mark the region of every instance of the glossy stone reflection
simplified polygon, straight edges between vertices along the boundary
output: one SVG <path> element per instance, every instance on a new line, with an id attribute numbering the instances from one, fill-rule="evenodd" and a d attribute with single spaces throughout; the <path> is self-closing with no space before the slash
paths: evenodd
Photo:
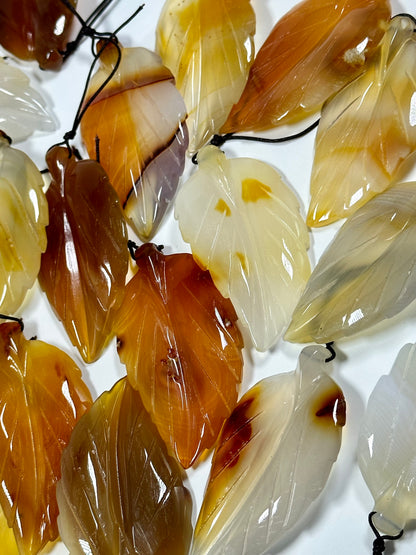
<path id="1" fill-rule="evenodd" d="M 366 60 L 371 57 L 383 35 L 390 13 L 389 0 L 343 0 L 336 2 L 325 0 L 305 0 L 298 4 L 277 23 L 259 51 L 251 68 L 246 86 L 239 101 L 233 107 L 227 120 L 221 129 L 223 133 L 252 130 L 256 131 L 298 121 L 319 111 L 324 101 L 363 70 Z"/>
<path id="2" fill-rule="evenodd" d="M 183 483 L 183 475 L 177 462 L 168 454 L 165 446 L 143 405 L 139 394 L 123 379 L 98 399 L 85 417 L 80 420 L 73 433 L 62 460 L 62 478 L 57 487 L 59 510 L 59 528 L 62 539 L 72 554 L 81 555 L 85 553 L 143 555 L 184 555 L 188 554 L 192 533 L 191 519 L 192 501 L 189 492 Z"/>
<path id="3" fill-rule="evenodd" d="M 208 272 L 200 269 L 190 254 L 163 255 L 154 245 L 146 244 L 137 250 L 135 255 L 138 271 L 127 285 L 125 299 L 118 316 L 115 327 L 119 343 L 118 349 L 121 361 L 126 364 L 129 381 L 141 394 L 145 407 L 150 413 L 162 437 L 185 468 L 193 464 L 203 452 L 213 446 L 224 420 L 228 417 L 235 405 L 242 371 L 242 338 L 236 324 L 237 317 L 230 301 L 223 298 L 215 287 Z"/>
<path id="4" fill-rule="evenodd" d="M 37 60 L 41 68 L 55 70 L 60 69 L 63 59 L 63 53 L 66 48 L 72 24 L 73 15 L 61 0 L 1 0 L 0 7 L 0 43 L 3 47 L 14 55 L 24 60 Z M 68 0 L 74 8 L 77 4 L 77 0 Z"/>
<path id="5" fill-rule="evenodd" d="M 48 242 L 47 249 L 42 258 L 39 281 L 56 313 L 62 322 L 71 341 L 77 347 L 85 362 L 91 362 L 98 358 L 112 335 L 113 317 L 122 302 L 128 265 L 127 232 L 118 198 L 103 168 L 93 160 L 78 160 L 63 147 L 54 147 L 47 153 L 47 164 L 53 180 L 47 193 L 51 217 L 47 230 Z"/>

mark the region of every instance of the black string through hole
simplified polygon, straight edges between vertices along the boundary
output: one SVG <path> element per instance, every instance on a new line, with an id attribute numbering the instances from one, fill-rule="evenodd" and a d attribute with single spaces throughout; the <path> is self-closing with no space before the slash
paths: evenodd
<path id="1" fill-rule="evenodd" d="M 79 20 L 84 30 L 84 35 L 90 36 L 91 40 L 91 48 L 93 56 L 93 61 L 90 67 L 85 84 L 71 130 L 65 133 L 62 141 L 53 146 L 65 145 L 68 149 L 70 158 L 74 153 L 78 159 L 79 152 L 71 148 L 69 142 L 74 139 L 78 128 L 83 116 L 88 108 L 107 85 L 115 75 L 121 62 L 122 52 L 116 35 L 127 25 L 134 19 L 143 8 L 144 4 L 140 5 L 129 18 L 127 18 L 114 32 L 98 32 L 87 24 L 71 5 L 68 0 L 61 0 Z M 99 60 L 102 53 L 110 43 L 117 49 L 117 59 L 111 72 L 84 105 L 84 102 L 95 66 Z M 96 47 L 96 40 L 101 41 L 97 49 Z"/>
<path id="2" fill-rule="evenodd" d="M 20 318 L 0 313 L 0 319 L 8 320 L 13 321 L 19 323 L 21 330 L 22 333 L 24 329 L 24 327 L 23 319 L 21 318 Z"/>
<path id="3" fill-rule="evenodd" d="M 404 532 L 402 529 L 398 534 L 394 536 L 388 535 L 381 535 L 375 526 L 373 522 L 373 516 L 377 513 L 374 511 L 369 514 L 368 519 L 370 527 L 374 534 L 375 534 L 376 538 L 373 542 L 373 555 L 380 555 L 386 550 L 385 544 L 385 540 L 389 540 L 393 541 L 401 538 Z"/>
<path id="4" fill-rule="evenodd" d="M 136 260 L 135 255 L 136 252 L 138 248 L 138 246 L 134 241 L 130 240 L 129 239 L 127 245 L 131 257 L 134 261 Z"/>
<path id="5" fill-rule="evenodd" d="M 320 118 L 313 123 L 305 129 L 295 134 L 283 137 L 275 138 L 271 138 L 251 136 L 237 135 L 230 133 L 223 135 L 214 135 L 211 140 L 209 144 L 219 147 L 223 145 L 226 142 L 233 140 L 241 140 L 268 143 L 274 144 L 286 142 L 299 138 L 304 136 L 318 126 Z"/>

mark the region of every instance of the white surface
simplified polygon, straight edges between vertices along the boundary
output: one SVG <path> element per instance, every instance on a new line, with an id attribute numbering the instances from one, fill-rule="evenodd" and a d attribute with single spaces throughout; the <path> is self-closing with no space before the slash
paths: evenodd
<path id="1" fill-rule="evenodd" d="M 337 357 L 334 377 L 344 390 L 347 402 L 347 419 L 341 452 L 324 493 L 279 552 L 288 555 L 352 554 L 357 555 L 371 553 L 374 536 L 367 525 L 367 514 L 372 510 L 373 502 L 355 462 L 355 452 L 358 429 L 368 396 L 381 374 L 388 373 L 394 360 L 403 344 L 416 341 L 415 325 L 416 309 L 414 305 L 399 316 L 366 335 L 337 344 Z M 62 140 L 62 135 L 71 128 L 91 60 L 90 46 L 86 41 L 58 74 L 40 72 L 31 64 L 18 63 L 23 70 L 32 74 L 32 86 L 47 95 L 59 122 L 59 130 L 53 135 L 38 135 L 25 142 L 14 145 L 29 154 L 41 170 L 45 166 L 44 155 L 50 146 Z M 126 373 L 118 360 L 114 340 L 98 363 L 86 366 L 68 341 L 60 323 L 56 319 L 37 285 L 21 311 L 24 319 L 26 338 L 35 335 L 40 339 L 58 346 L 70 354 L 83 370 L 84 376 L 95 398 Z M 312 163 L 314 131 L 307 136 L 287 144 L 270 145 L 236 141 L 225 145 L 222 149 L 230 156 L 248 156 L 267 161 L 279 169 L 299 195 L 305 213 L 308 204 L 309 177 Z M 247 352 L 243 391 L 260 379 L 270 374 L 294 369 L 302 346 L 280 341 L 273 351 L 265 354 Z M 156 23 L 163 0 L 147 0 L 144 10 L 118 35 L 124 46 L 143 46 L 154 48 Z M 261 45 L 277 19 L 296 3 L 292 0 L 251 0 L 258 20 L 257 47 Z M 100 31 L 112 31 L 134 11 L 139 3 L 135 0 L 117 0 L 98 25 Z M 167 253 L 190 250 L 181 240 L 177 225 L 171 215 L 153 241 L 164 245 Z M 195 516 L 200 505 L 209 469 L 209 460 L 189 471 L 190 485 L 195 503 Z M 315 262 L 339 225 L 327 228 L 311 232 L 311 260 Z M 411 526 L 400 541 L 395 542 L 394 553 L 398 555 L 414 554 L 416 550 L 416 532 Z M 392 1 L 393 14 L 416 9 L 413 0 Z M 68 553 L 59 543 L 53 550 L 53 555 Z M 81 148 L 79 134 L 72 144 Z M 190 160 L 186 171 L 192 171 Z"/>

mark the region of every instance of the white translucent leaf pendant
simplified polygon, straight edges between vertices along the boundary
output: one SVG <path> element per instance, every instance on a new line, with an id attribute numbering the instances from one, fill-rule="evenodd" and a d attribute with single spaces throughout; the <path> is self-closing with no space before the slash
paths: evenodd
<path id="1" fill-rule="evenodd" d="M 315 155 L 311 179 L 311 199 L 307 221 L 310 226 L 322 226 L 347 217 L 375 195 L 386 189 L 397 176 L 399 172 L 416 148 L 415 86 L 416 78 L 416 45 L 415 20 L 405 16 L 397 16 L 391 20 L 379 51 L 364 73 L 344 88 L 325 105 L 318 128 L 315 145 Z"/>
<path id="2" fill-rule="evenodd" d="M 227 159 L 222 151 L 213 146 L 206 146 L 198 154 L 198 170 L 181 188 L 176 199 L 175 212 L 184 240 L 190 244 L 194 257 L 203 268 L 209 270 L 215 284 L 223 296 L 231 299 L 241 324 L 247 328 L 256 350 L 265 351 L 274 345 L 288 325 L 292 312 L 310 274 L 310 265 L 307 253 L 309 239 L 306 225 L 300 214 L 298 200 L 273 167 L 263 162 L 249 158 Z"/>
<path id="3" fill-rule="evenodd" d="M 366 413 L 363 421 L 358 444 L 358 461 L 361 472 L 374 499 L 374 510 L 378 513 L 372 518 L 376 528 L 385 534 L 396 535 L 404 528 L 409 521 L 416 518 L 416 494 L 415 471 L 416 449 L 416 344 L 407 344 L 401 350 L 389 375 L 381 376 L 369 398 Z"/>
<path id="4" fill-rule="evenodd" d="M 49 111 L 44 100 L 41 95 L 30 86 L 29 79 L 20 69 L 9 64 L 0 57 L 0 128 L 16 142 L 24 140 L 28 137 L 35 131 L 53 132 L 56 128 L 56 124 L 52 115 Z"/>
<path id="5" fill-rule="evenodd" d="M 355 334 L 399 313 L 416 298 L 416 181 L 395 185 L 372 199 L 351 216 L 343 225 L 320 259 L 294 311 L 293 317 L 285 336 L 287 340 L 300 343 L 309 342 L 326 343 Z"/>
<path id="6" fill-rule="evenodd" d="M 223 428 L 213 459 L 209 481 L 195 530 L 192 554 L 261 555 L 275 546 L 297 522 L 324 487 L 340 448 L 342 427 L 345 422 L 345 401 L 342 392 L 327 373 L 329 364 L 324 362 L 329 353 L 324 347 L 312 346 L 304 349 L 300 355 L 298 367 L 294 372 L 278 374 L 260 381 L 242 397 Z"/>
<path id="7" fill-rule="evenodd" d="M 49 220 L 47 203 L 43 189 L 43 179 L 38 169 L 26 154 L 10 146 L 9 141 L 0 133 L 0 312 L 12 315 L 17 311 L 22 303 L 27 292 L 34 284 L 40 268 L 41 255 L 46 249 L 46 234 L 45 229 Z"/>
<path id="8" fill-rule="evenodd" d="M 249 0 L 184 0 L 180 2 L 176 0 L 166 0 L 159 19 L 156 35 L 157 39 L 157 49 L 165 64 L 175 76 L 177 86 L 184 98 L 188 113 L 187 123 L 190 135 L 189 151 L 195 152 L 205 144 L 213 134 L 218 132 L 225 121 L 231 108 L 238 100 L 244 88 L 254 55 L 255 14 Z"/>

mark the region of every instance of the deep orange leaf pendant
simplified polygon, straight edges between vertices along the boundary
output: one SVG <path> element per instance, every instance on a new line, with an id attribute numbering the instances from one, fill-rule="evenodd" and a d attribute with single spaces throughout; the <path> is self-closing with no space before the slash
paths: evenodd
<path id="1" fill-rule="evenodd" d="M 50 209 L 50 222 L 47 228 L 48 246 L 42 257 L 39 281 L 56 313 L 63 324 L 71 341 L 86 362 L 92 362 L 98 358 L 112 335 L 112 325 L 113 315 L 122 302 L 128 266 L 127 231 L 119 201 L 103 168 L 93 160 L 76 160 L 65 147 L 54 147 L 47 153 L 47 164 L 53 180 L 46 194 Z"/>
<path id="2" fill-rule="evenodd" d="M 26 60 L 37 60 L 42 69 L 56 70 L 60 68 L 63 60 L 63 56 L 68 40 L 73 19 L 73 15 L 61 0 L 1 0 L 0 7 L 0 45 L 19 58 Z M 76 8 L 77 0 L 69 0 L 72 6 Z"/>
<path id="3" fill-rule="evenodd" d="M 41 341 L 25 339 L 18 323 L 2 323 L 0 327 L 0 443 L 0 502 L 9 527 L 13 528 L 20 553 L 31 555 L 39 552 L 48 542 L 58 537 L 57 517 L 56 484 L 61 475 L 60 465 L 62 452 L 68 443 L 76 422 L 92 404 L 91 396 L 82 379 L 81 372 L 68 355 L 56 348 Z"/>
<path id="4" fill-rule="evenodd" d="M 236 325 L 236 314 L 230 301 L 222 297 L 214 285 L 208 271 L 201 270 L 190 254 L 163 255 L 153 244 L 145 244 L 135 252 L 138 271 L 128 284 L 125 299 L 117 319 L 115 327 L 118 339 L 118 349 L 121 361 L 126 364 L 129 381 L 141 394 L 145 407 L 150 413 L 163 439 L 170 447 L 185 468 L 191 466 L 203 451 L 212 447 L 223 423 L 235 406 L 242 370 L 242 337 Z"/>
<path id="5" fill-rule="evenodd" d="M 154 235 L 176 192 L 179 180 L 184 168 L 186 150 L 188 145 L 188 132 L 185 124 L 186 112 L 184 101 L 176 88 L 172 73 L 165 67 L 157 54 L 144 48 L 121 48 L 121 58 L 118 68 L 108 84 L 92 102 L 91 97 L 112 74 L 118 61 L 119 52 L 115 44 L 99 42 L 97 47 L 100 54 L 100 67 L 90 82 L 85 103 L 91 102 L 83 117 L 81 123 L 81 133 L 90 157 L 95 157 L 97 136 L 99 140 L 100 160 L 118 194 L 129 223 L 144 243 Z"/>
<path id="6" fill-rule="evenodd" d="M 251 68 L 246 86 L 238 103 L 234 105 L 227 120 L 221 129 L 222 133 L 267 129 L 283 124 L 294 123 L 319 111 L 324 101 L 363 70 L 364 63 L 373 53 L 381 39 L 390 17 L 389 0 L 343 0 L 336 2 L 332 0 L 305 0 L 298 4 L 277 23 L 259 51 Z"/>

